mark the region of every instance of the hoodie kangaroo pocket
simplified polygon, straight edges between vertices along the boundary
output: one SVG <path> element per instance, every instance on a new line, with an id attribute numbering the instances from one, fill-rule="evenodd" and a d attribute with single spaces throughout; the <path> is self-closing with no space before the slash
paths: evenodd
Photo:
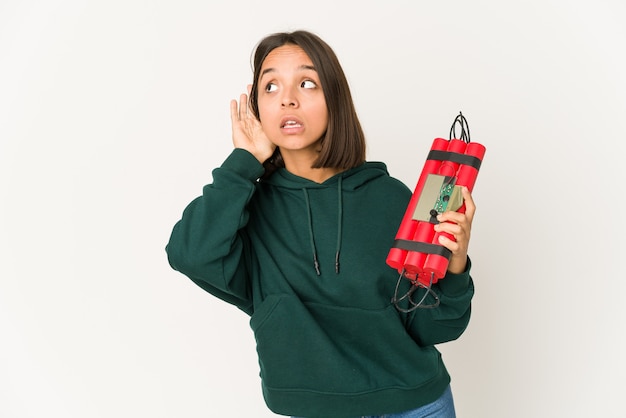
<path id="1" fill-rule="evenodd" d="M 262 380 L 266 387 L 276 389 L 303 390 L 334 393 L 361 393 L 386 387 L 416 387 L 439 375 L 440 360 L 438 351 L 433 347 L 419 347 L 407 333 L 393 306 L 378 310 L 370 310 L 313 304 L 305 305 L 294 296 L 269 296 L 250 319 L 250 325 L 255 334 Z"/>

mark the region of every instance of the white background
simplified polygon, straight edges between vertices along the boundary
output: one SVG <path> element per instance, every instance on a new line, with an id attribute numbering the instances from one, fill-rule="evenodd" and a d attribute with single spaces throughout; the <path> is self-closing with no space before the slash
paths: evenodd
<path id="1" fill-rule="evenodd" d="M 391 173 L 413 189 L 433 137 L 448 137 L 450 125 L 460 110 L 469 119 L 472 140 L 488 148 L 474 193 L 478 207 L 470 250 L 477 289 L 472 320 L 462 339 L 440 347 L 451 374 L 459 418 L 543 417 L 623 417 L 625 330 L 624 215 L 624 118 L 626 114 L 625 3 L 619 0 L 569 1 L 407 1 L 364 2 L 312 1 L 37 1 L 0 0 L 0 417 L 270 417 L 261 396 L 254 340 L 246 315 L 212 297 L 167 265 L 164 248 L 174 223 L 232 148 L 228 104 L 251 80 L 250 57 L 256 42 L 271 32 L 304 28 L 318 33 L 334 48 L 345 68 L 368 140 L 368 160 L 385 160 Z"/>

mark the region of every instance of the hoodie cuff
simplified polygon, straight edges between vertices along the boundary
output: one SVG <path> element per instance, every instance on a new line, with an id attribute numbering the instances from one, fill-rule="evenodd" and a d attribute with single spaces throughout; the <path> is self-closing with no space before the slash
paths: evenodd
<path id="1" fill-rule="evenodd" d="M 471 261 L 468 255 L 465 271 L 461 273 L 457 274 L 447 272 L 444 278 L 439 280 L 437 284 L 438 284 L 443 293 L 449 296 L 454 296 L 459 295 L 465 293 L 470 285 L 470 279 Z"/>
<path id="2" fill-rule="evenodd" d="M 239 148 L 235 148 L 223 163 L 221 167 L 232 171 L 254 182 L 264 174 L 264 167 L 249 151 Z"/>

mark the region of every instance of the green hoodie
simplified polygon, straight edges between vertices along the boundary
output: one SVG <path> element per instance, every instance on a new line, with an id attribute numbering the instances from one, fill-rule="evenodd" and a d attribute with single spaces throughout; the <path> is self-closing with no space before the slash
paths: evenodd
<path id="1" fill-rule="evenodd" d="M 432 286 L 440 301 L 439 307 L 402 313 L 391 302 L 399 275 L 385 261 L 412 193 L 407 187 L 389 175 L 383 163 L 369 162 L 339 174 L 320 184 L 294 175 L 282 168 L 267 180 L 257 181 L 263 173 L 262 165 L 247 151 L 235 149 L 222 165 L 213 171 L 213 183 L 205 186 L 202 195 L 190 203 L 174 228 L 166 249 L 170 265 L 210 293 L 251 315 L 250 325 L 255 334 L 264 397 L 269 408 L 279 414 L 313 417 L 347 417 L 398 412 L 413 409 L 436 400 L 450 383 L 450 377 L 434 345 L 458 338 L 468 325 L 473 286 L 469 271 L 457 275 L 449 274 Z M 405 292 L 411 284 L 403 278 L 400 293 Z"/>

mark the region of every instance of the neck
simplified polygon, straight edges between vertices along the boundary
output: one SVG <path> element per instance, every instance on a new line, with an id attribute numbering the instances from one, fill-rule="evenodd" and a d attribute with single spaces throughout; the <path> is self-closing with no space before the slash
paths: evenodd
<path id="1" fill-rule="evenodd" d="M 283 158 L 286 170 L 295 175 L 318 183 L 322 183 L 342 171 L 341 169 L 324 167 L 325 168 L 311 168 L 312 165 L 315 160 L 316 156 L 309 156 L 305 158 L 300 158 L 287 154 L 283 153 Z"/>
<path id="2" fill-rule="evenodd" d="M 310 168 L 307 170 L 291 170 L 286 165 L 286 169 L 291 173 L 298 176 L 315 182 L 320 184 L 342 171 L 342 170 L 334 168 Z"/>

